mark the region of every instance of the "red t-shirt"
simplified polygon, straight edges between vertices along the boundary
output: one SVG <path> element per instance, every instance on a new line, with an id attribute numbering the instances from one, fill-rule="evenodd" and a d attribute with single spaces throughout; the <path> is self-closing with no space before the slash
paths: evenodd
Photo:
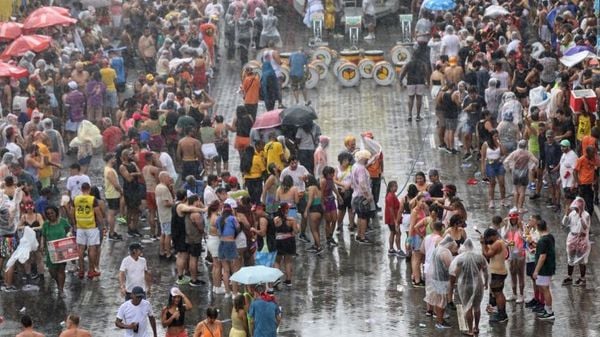
<path id="1" fill-rule="evenodd" d="M 394 217 L 397 217 L 398 213 L 400 209 L 400 203 L 398 199 L 394 193 L 387 193 L 385 200 L 385 209 L 384 220 L 385 224 L 394 225 L 395 225 L 394 221 Z"/>
<path id="2" fill-rule="evenodd" d="M 102 135 L 105 152 L 115 152 L 116 146 L 120 143 L 123 133 L 121 129 L 115 126 L 111 126 L 102 132 Z"/>

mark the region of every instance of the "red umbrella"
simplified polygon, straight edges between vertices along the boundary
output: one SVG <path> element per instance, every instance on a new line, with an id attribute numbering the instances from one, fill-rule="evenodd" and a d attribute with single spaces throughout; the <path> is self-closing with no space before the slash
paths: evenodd
<path id="1" fill-rule="evenodd" d="M 70 12 L 68 8 L 61 7 L 57 6 L 47 6 L 36 9 L 30 14 L 30 16 L 34 15 L 38 15 L 44 13 L 53 13 L 64 16 L 71 17 Z"/>
<path id="2" fill-rule="evenodd" d="M 22 34 L 22 29 L 23 25 L 21 23 L 11 22 L 2 22 L 4 23 L 0 23 L 0 39 L 8 40 L 12 40 L 17 38 L 18 37 Z"/>
<path id="3" fill-rule="evenodd" d="M 20 56 L 24 55 L 27 51 L 31 51 L 40 52 L 50 47 L 51 37 L 43 35 L 23 35 L 18 38 L 14 40 L 2 54 L 2 57 L 5 58 L 13 56 Z"/>
<path id="4" fill-rule="evenodd" d="M 73 24 L 77 22 L 77 20 L 70 17 L 67 9 L 66 13 L 53 8 L 61 8 L 59 7 L 43 7 L 31 13 L 23 22 L 23 29 L 28 30 L 38 29 L 43 28 L 60 25 L 69 25 Z"/>
<path id="5" fill-rule="evenodd" d="M 280 114 L 283 109 L 276 109 L 264 113 L 256 117 L 256 120 L 252 128 L 257 129 L 267 129 L 276 127 L 281 125 L 281 121 Z"/>
<path id="6" fill-rule="evenodd" d="M 19 78 L 26 77 L 28 74 L 28 70 L 24 68 L 12 65 L 8 63 L 2 62 L 0 62 L 0 77 L 4 77 Z"/>

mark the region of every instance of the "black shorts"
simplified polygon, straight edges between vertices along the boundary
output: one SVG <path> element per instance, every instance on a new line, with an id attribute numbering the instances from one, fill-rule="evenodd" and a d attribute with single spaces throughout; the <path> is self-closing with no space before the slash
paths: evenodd
<path id="1" fill-rule="evenodd" d="M 309 208 L 309 213 L 320 213 L 322 216 L 323 212 L 323 208 L 321 204 L 317 204 L 319 205 L 311 205 Z"/>
<path id="2" fill-rule="evenodd" d="M 218 155 L 215 161 L 218 162 L 223 161 L 221 162 L 227 163 L 229 158 L 229 143 L 225 142 L 226 143 L 221 143 L 217 145 L 216 146 L 217 151 Z"/>
<path id="3" fill-rule="evenodd" d="M 108 205 L 108 209 L 111 210 L 119 210 L 120 208 L 120 200 L 119 198 L 115 198 L 113 199 L 106 199 Z"/>
<path id="4" fill-rule="evenodd" d="M 524 175 L 525 176 L 520 176 L 513 173 L 512 177 L 513 179 L 513 185 L 518 186 L 528 186 L 529 182 L 529 179 L 528 174 Z"/>
<path id="5" fill-rule="evenodd" d="M 376 19 L 374 15 L 366 14 L 364 14 L 363 17 L 363 23 L 365 27 L 373 26 L 374 27 L 376 23 Z"/>
<path id="6" fill-rule="evenodd" d="M 491 274 L 490 286 L 490 290 L 493 292 L 502 292 L 503 290 L 505 281 L 507 277 L 507 275 L 495 274 Z"/>
<path id="7" fill-rule="evenodd" d="M 304 76 L 290 76 L 291 88 L 296 91 L 299 90 L 303 90 L 305 87 L 305 83 L 306 81 Z"/>
<path id="8" fill-rule="evenodd" d="M 197 243 L 193 244 L 188 244 L 188 253 L 193 257 L 200 257 L 202 253 L 202 244 L 200 243 Z"/>
<path id="9" fill-rule="evenodd" d="M 535 270 L 536 263 L 534 262 L 530 262 L 526 263 L 526 275 L 531 277 L 533 274 Z"/>
<path id="10" fill-rule="evenodd" d="M 343 203 L 338 203 L 338 210 L 344 210 L 351 209 L 351 204 L 353 191 L 354 190 L 350 189 L 345 192 L 341 192 L 343 191 L 339 188 L 338 191 L 342 197 L 343 201 Z"/>
<path id="11" fill-rule="evenodd" d="M 287 238 L 289 239 L 277 240 L 276 241 L 276 247 L 277 253 L 278 255 L 287 256 L 292 256 L 296 255 L 296 245 L 295 238 Z"/>
<path id="12" fill-rule="evenodd" d="M 197 160 L 190 160 L 188 161 L 182 161 L 182 179 L 185 179 L 186 177 L 191 175 L 197 178 L 199 178 L 200 168 L 200 162 Z"/>
<path id="13" fill-rule="evenodd" d="M 306 193 L 303 197 L 302 196 L 296 206 L 297 208 L 298 213 L 302 215 L 306 209 L 307 205 Z"/>
<path id="14" fill-rule="evenodd" d="M 173 247 L 177 253 L 184 252 L 188 252 L 189 249 L 188 244 L 185 243 L 185 236 L 183 235 L 177 235 L 176 233 L 172 232 L 172 237 Z"/>
<path id="15" fill-rule="evenodd" d="M 573 189 L 566 187 L 568 188 L 563 188 L 563 192 L 565 199 L 570 200 L 574 200 L 577 196 L 578 191 L 577 189 Z"/>

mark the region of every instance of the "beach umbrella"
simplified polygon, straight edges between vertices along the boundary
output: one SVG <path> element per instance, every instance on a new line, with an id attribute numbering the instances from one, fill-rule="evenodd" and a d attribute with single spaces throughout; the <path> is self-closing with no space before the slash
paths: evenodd
<path id="1" fill-rule="evenodd" d="M 2 55 L 4 58 L 14 56 L 22 56 L 28 51 L 40 52 L 45 50 L 50 47 L 51 37 L 43 35 L 22 35 L 13 41 L 3 53 Z"/>
<path id="2" fill-rule="evenodd" d="M 52 7 L 43 7 L 31 13 L 23 22 L 23 30 L 31 30 L 50 27 L 53 26 L 62 26 L 74 24 L 78 20 L 71 18 L 69 13 L 55 9 Z"/>
<path id="3" fill-rule="evenodd" d="M 424 8 L 431 11 L 448 11 L 453 9 L 456 7 L 456 3 L 452 0 L 425 0 L 422 5 L 422 8 Z"/>
<path id="4" fill-rule="evenodd" d="M 0 39 L 5 40 L 11 40 L 15 39 L 21 35 L 22 35 L 22 29 L 23 25 L 21 23 L 13 22 L 4 22 L 0 23 Z"/>
<path id="5" fill-rule="evenodd" d="M 296 106 L 291 106 L 283 110 L 280 115 L 281 119 L 281 125 L 290 126 L 301 126 L 309 124 L 312 121 L 318 118 L 315 111 L 312 107 L 304 105 L 294 105 Z"/>
<path id="6" fill-rule="evenodd" d="M 24 68 L 13 65 L 8 63 L 2 62 L 0 62 L 0 77 L 8 77 L 17 79 L 20 78 L 26 77 L 28 74 L 28 70 Z"/>

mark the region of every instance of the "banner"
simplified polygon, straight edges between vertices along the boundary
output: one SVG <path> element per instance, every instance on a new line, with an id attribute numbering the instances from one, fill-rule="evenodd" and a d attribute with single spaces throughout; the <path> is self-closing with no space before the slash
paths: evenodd
<path id="1" fill-rule="evenodd" d="M 50 259 L 52 263 L 56 264 L 63 263 L 74 260 L 77 260 L 79 255 L 78 248 L 75 237 L 69 237 L 67 238 L 61 239 L 47 242 L 47 247 Z"/>

